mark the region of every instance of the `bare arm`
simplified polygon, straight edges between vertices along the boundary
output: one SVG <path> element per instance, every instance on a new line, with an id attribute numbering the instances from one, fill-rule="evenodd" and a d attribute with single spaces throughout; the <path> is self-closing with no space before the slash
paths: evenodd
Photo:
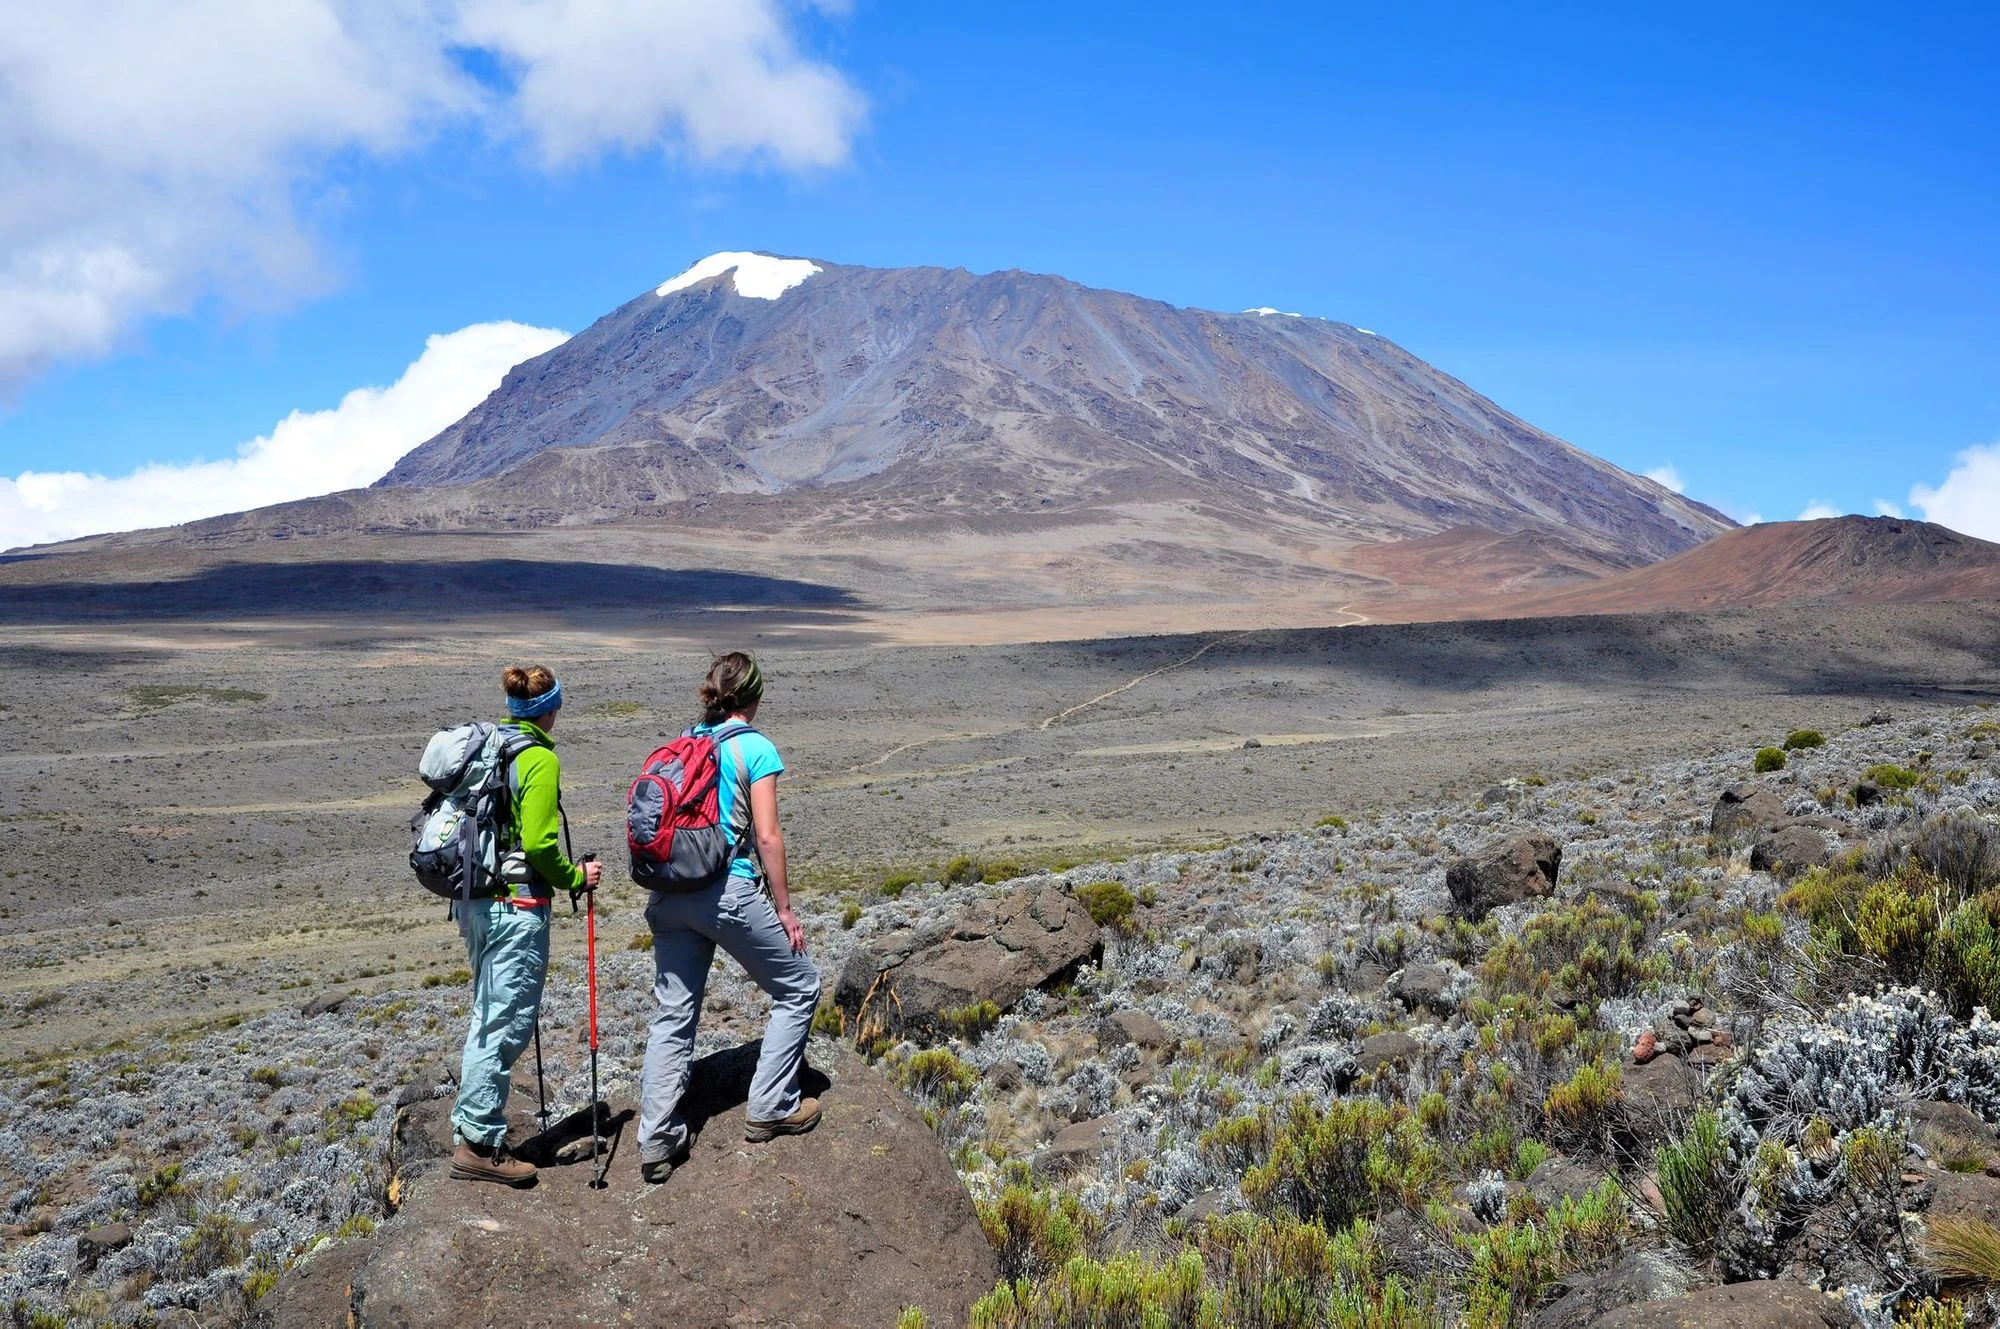
<path id="1" fill-rule="evenodd" d="M 770 775 L 755 781 L 751 787 L 752 826 L 759 858 L 769 885 L 773 904 L 795 952 L 803 953 L 806 948 L 803 930 L 790 906 L 785 844 L 779 819 L 776 789 L 778 776 Z"/>

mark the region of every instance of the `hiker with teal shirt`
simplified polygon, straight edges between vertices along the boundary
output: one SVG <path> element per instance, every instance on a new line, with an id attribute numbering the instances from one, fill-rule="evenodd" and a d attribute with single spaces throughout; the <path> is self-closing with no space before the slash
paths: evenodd
<path id="1" fill-rule="evenodd" d="M 643 1062 L 638 1138 L 642 1177 L 649 1182 L 664 1182 L 687 1156 L 691 1135 L 680 1109 L 687 1087 L 705 986 L 718 945 L 771 997 L 772 1007 L 749 1092 L 744 1138 L 752 1144 L 810 1131 L 820 1120 L 820 1104 L 799 1089 L 805 1046 L 820 995 L 819 974 L 807 956 L 803 928 L 790 906 L 784 841 L 778 819 L 776 785 L 785 765 L 772 742 L 752 726 L 765 690 L 761 671 L 751 656 L 736 651 L 717 658 L 700 690 L 703 718 L 684 738 L 713 738 L 720 825 L 728 829 L 727 865 L 718 880 L 689 889 L 653 889 L 646 913 L 656 960 L 655 1009 Z"/>
<path id="2" fill-rule="evenodd" d="M 563 848 L 559 761 L 551 734 L 562 702 L 562 685 L 548 669 L 510 667 L 502 673 L 511 726 L 532 742 L 515 757 L 508 777 L 509 813 L 501 820 L 500 885 L 457 905 L 473 978 L 470 1019 L 452 1122 L 458 1141 L 449 1172 L 456 1179 L 496 1182 L 518 1187 L 534 1184 L 536 1167 L 511 1155 L 506 1146 L 507 1125 L 504 1112 L 510 1089 L 512 1066 L 533 1037 L 547 969 L 551 904 L 554 891 L 594 891 L 602 874 L 599 863 L 572 863 Z"/>

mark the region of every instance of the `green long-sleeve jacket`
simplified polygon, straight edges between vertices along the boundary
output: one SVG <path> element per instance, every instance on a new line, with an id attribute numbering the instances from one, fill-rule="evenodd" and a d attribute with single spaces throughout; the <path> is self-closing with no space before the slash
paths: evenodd
<path id="1" fill-rule="evenodd" d="M 584 883 L 584 872 L 563 853 L 559 807 L 560 764 L 551 735 L 530 720 L 509 720 L 538 744 L 523 751 L 514 759 L 514 784 L 517 791 L 512 810 L 516 840 L 539 878 L 552 889 L 578 890 Z"/>

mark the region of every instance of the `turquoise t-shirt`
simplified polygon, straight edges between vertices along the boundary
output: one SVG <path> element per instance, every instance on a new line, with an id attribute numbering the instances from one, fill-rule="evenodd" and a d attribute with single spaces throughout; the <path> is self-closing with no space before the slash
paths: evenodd
<path id="1" fill-rule="evenodd" d="M 720 770 L 718 793 L 720 818 L 725 827 L 748 826 L 750 819 L 748 806 L 738 815 L 738 801 L 748 799 L 748 787 L 738 779 L 737 757 L 739 753 L 748 772 L 748 783 L 784 772 L 785 766 L 775 745 L 760 732 L 744 732 L 724 739 L 717 745 Z M 746 831 L 743 841 L 737 845 L 730 870 L 732 875 L 753 878 L 759 873 L 754 854 L 754 837 Z M 701 736 L 711 735 L 732 722 L 726 721 L 717 725 L 697 725 L 692 732 Z"/>

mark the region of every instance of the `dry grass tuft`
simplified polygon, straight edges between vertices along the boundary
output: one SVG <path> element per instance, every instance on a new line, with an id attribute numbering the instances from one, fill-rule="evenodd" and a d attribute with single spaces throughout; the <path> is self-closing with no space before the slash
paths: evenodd
<path id="1" fill-rule="evenodd" d="M 1929 1221 L 1925 1243 L 1930 1257 L 1929 1266 L 1934 1273 L 1947 1280 L 1962 1280 L 2000 1286 L 2000 1229 L 1981 1218 L 1946 1216 Z"/>

